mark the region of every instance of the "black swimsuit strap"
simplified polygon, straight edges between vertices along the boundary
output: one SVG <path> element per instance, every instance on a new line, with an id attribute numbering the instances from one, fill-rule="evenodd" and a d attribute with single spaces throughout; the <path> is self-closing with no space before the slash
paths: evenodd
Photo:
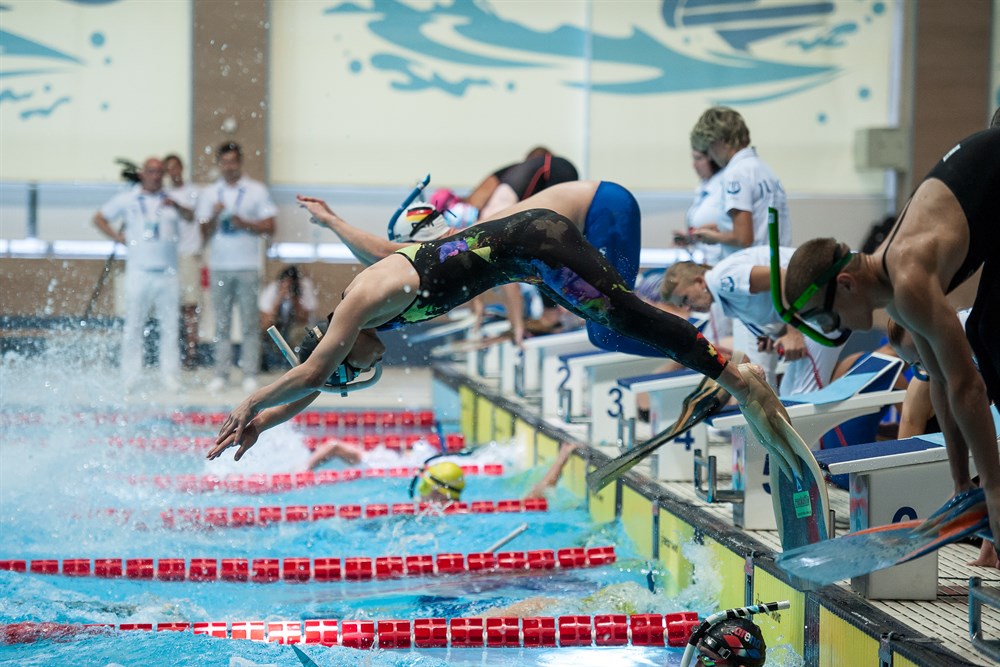
<path id="1" fill-rule="evenodd" d="M 889 235 L 889 236 L 885 242 L 882 259 L 882 267 L 887 280 L 891 283 L 887 266 L 886 259 L 889 247 L 894 239 L 905 217 L 905 215 L 912 200 L 912 196 L 905 205 Z"/>

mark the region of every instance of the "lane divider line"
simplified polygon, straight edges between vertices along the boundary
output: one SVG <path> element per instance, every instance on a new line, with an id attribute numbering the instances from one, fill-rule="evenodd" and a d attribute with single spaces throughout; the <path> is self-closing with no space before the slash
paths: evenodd
<path id="1" fill-rule="evenodd" d="M 159 514 L 165 528 L 212 528 L 264 526 L 276 523 L 292 523 L 314 521 L 337 518 L 344 519 L 368 519 L 391 516 L 424 514 L 434 512 L 442 515 L 535 512 L 543 512 L 549 510 L 547 500 L 543 498 L 528 498 L 493 501 L 487 500 L 468 503 L 456 501 L 443 505 L 428 502 L 360 505 L 356 504 L 335 505 L 329 504 L 247 507 L 231 507 L 183 508 L 169 509 Z M 121 517 L 126 522 L 131 514 L 130 510 L 102 510 L 103 515 Z"/>
<path id="2" fill-rule="evenodd" d="M 220 558 L 100 558 L 92 560 L 85 558 L 20 560 L 16 559 L 0 560 L 0 570 L 26 573 L 83 577 L 124 578 L 144 580 L 210 582 L 220 581 L 261 583 L 314 581 L 319 582 L 357 581 L 405 576 L 443 575 L 490 571 L 530 571 L 595 567 L 614 563 L 617 557 L 613 546 L 598 547 L 575 547 L 526 551 L 460 553 L 448 553 L 400 556 L 358 557 Z"/>
<path id="3" fill-rule="evenodd" d="M 624 646 L 683 647 L 700 623 L 696 612 L 686 611 L 666 614 L 623 614 L 571 615 L 554 617 L 420 618 L 409 620 L 360 620 L 308 619 L 300 621 L 232 621 L 99 624 L 17 623 L 0 626 L 0 641 L 8 644 L 29 643 L 44 640 L 69 641 L 81 636 L 122 631 L 190 632 L 215 638 L 245 640 L 282 644 L 307 644 L 348 647 L 357 649 L 474 648 L 590 647 Z"/>
<path id="4" fill-rule="evenodd" d="M 391 467 L 381 468 L 305 471 L 291 473 L 230 474 L 223 477 L 215 475 L 179 475 L 133 476 L 128 478 L 129 483 L 136 485 L 152 484 L 161 489 L 179 491 L 185 493 L 231 492 L 236 493 L 277 493 L 299 489 L 364 479 L 397 478 L 409 479 L 419 473 L 419 467 Z M 502 464 L 461 465 L 464 475 L 503 476 L 505 468 Z"/>

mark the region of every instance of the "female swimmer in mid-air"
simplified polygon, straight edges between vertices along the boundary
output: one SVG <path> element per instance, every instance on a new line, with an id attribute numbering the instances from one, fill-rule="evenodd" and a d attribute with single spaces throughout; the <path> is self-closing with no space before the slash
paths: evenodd
<path id="1" fill-rule="evenodd" d="M 766 447 L 778 456 L 777 465 L 790 474 L 798 466 L 785 443 L 780 419 L 786 414 L 779 400 L 753 367 L 731 365 L 689 322 L 643 302 L 630 289 L 638 259 L 638 241 L 631 233 L 626 251 L 591 241 L 613 237 L 606 228 L 627 223 L 638 230 L 638 209 L 628 191 L 613 183 L 577 182 L 556 186 L 503 211 L 502 216 L 428 243 L 404 246 L 360 272 L 343 293 L 342 301 L 330 316 L 326 330 L 315 328 L 317 343 L 301 363 L 270 384 L 250 394 L 226 419 L 208 459 L 214 459 L 231 446 L 239 447 L 235 457 L 238 461 L 263 431 L 289 419 L 312 403 L 320 392 L 376 365 L 385 349 L 376 332 L 436 318 L 492 287 L 517 282 L 531 283 L 567 309 L 615 335 L 591 337 L 604 349 L 641 349 L 670 358 L 717 381 L 736 400 Z M 300 196 L 299 201 L 321 225 L 336 217 L 323 200 Z M 596 215 L 606 202 L 622 215 Z M 623 278 L 618 266 L 626 265 L 630 279 Z"/>

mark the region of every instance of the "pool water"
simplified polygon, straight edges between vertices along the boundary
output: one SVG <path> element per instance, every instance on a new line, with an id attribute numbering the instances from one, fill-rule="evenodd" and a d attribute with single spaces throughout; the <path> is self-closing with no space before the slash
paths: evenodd
<path id="1" fill-rule="evenodd" d="M 719 583 L 710 575 L 674 598 L 648 590 L 648 579 L 661 591 L 672 575 L 641 559 L 618 523 L 593 524 L 580 500 L 558 487 L 548 493 L 548 512 L 398 516 L 363 519 L 336 519 L 233 528 L 169 528 L 160 517 L 165 509 L 409 502 L 407 478 L 363 479 L 274 493 L 188 492 L 150 482 L 152 476 L 218 476 L 304 471 L 310 455 L 305 438 L 316 433 L 288 423 L 269 431 L 239 463 L 229 453 L 211 463 L 195 448 L 139 447 L 135 440 L 172 442 L 213 436 L 212 426 L 194 426 L 177 417 L 176 396 L 124 401 L 115 368 L 99 366 L 110 353 L 89 348 L 85 354 L 56 346 L 38 358 L 0 358 L 0 559 L 135 558 L 257 558 L 381 556 L 484 551 L 524 521 L 529 528 L 500 551 L 614 546 L 617 561 L 609 566 L 541 571 L 468 573 L 352 582 L 176 582 L 0 572 L 0 625 L 28 622 L 99 624 L 330 619 L 374 620 L 503 615 L 508 605 L 530 605 L 522 616 L 557 616 L 565 614 L 715 612 Z M 0 645 L 0 665 L 301 665 L 290 646 L 197 636 L 190 632 L 136 632 L 79 635 L 70 640 Z M 679 665 L 680 649 L 636 647 L 369 650 L 301 645 L 317 665 L 624 665 Z M 524 469 L 525 453 L 510 443 L 489 443 L 459 461 L 464 464 L 502 463 L 503 476 L 468 476 L 463 502 L 522 498 L 545 471 Z M 383 448 L 367 452 L 360 468 L 416 467 L 437 450 L 424 441 L 405 454 Z M 700 573 L 713 571 L 710 550 L 693 544 L 684 549 Z M 221 408 L 190 405 L 180 410 L 218 412 Z M 795 656 L 774 663 L 790 667 L 801 663 Z M 326 469 L 346 467 L 334 461 Z"/>

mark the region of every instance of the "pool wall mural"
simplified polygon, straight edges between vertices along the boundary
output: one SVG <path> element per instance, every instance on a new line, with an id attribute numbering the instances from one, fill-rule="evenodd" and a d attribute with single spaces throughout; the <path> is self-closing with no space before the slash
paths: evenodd
<path id="1" fill-rule="evenodd" d="M 890 123 L 895 23 L 902 6 L 891 0 L 840 2 L 768 0 L 558 1 L 389 0 L 323 1 L 270 3 L 269 175 L 277 183 L 328 183 L 399 186 L 430 170 L 437 185 L 471 186 L 483 175 L 541 143 L 574 161 L 586 176 L 617 180 L 637 189 L 687 190 L 692 186 L 687 133 L 702 110 L 711 104 L 729 104 L 745 113 L 755 143 L 795 193 L 873 194 L 883 191 L 882 173 L 856 171 L 851 148 L 856 129 Z M 182 1 L 153 3 L 128 0 L 0 1 L 1 85 L 0 132 L 5 148 L 0 178 L 114 180 L 113 157 L 188 149 L 190 144 L 191 3 Z"/>
<path id="2" fill-rule="evenodd" d="M 0 180 L 46 180 L 113 181 L 119 178 L 114 159 L 121 156 L 141 160 L 145 155 L 179 151 L 187 154 L 190 144 L 191 7 L 189 2 L 152 2 L 64 0 L 0 1 Z"/>

